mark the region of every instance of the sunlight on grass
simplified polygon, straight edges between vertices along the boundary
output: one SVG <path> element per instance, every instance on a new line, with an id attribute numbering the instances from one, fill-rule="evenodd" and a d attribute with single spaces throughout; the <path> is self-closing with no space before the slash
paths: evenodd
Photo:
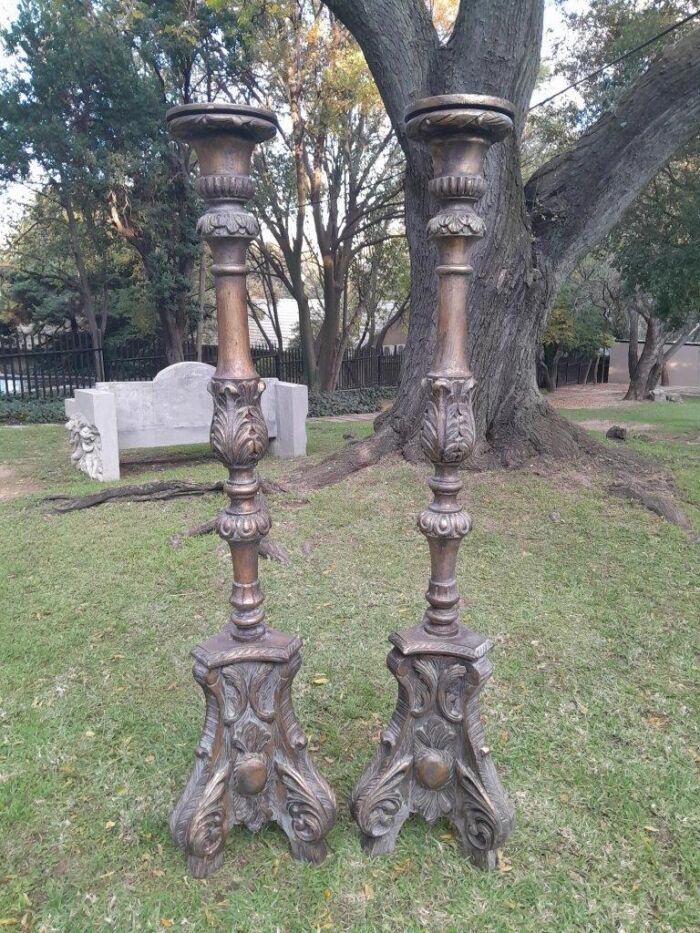
<path id="1" fill-rule="evenodd" d="M 92 492 L 96 485 L 69 469 L 65 433 L 59 425 L 0 429 L 0 459 L 42 487 L 40 493 L 0 503 L 0 636 L 3 650 L 0 695 L 0 917 L 60 931 L 184 928 L 240 930 L 689 930 L 695 928 L 697 869 L 697 698 L 693 652 L 698 620 L 698 550 L 681 531 L 635 505 L 528 471 L 466 476 L 465 497 L 476 527 L 464 543 L 458 571 L 466 622 L 494 639 L 495 676 L 482 697 L 489 743 L 517 811 L 517 829 L 506 847 L 504 870 L 485 876 L 463 861 L 448 825 L 408 821 L 393 855 L 371 861 L 362 854 L 346 801 L 395 702 L 395 683 L 384 666 L 389 632 L 415 623 L 421 617 L 428 564 L 426 544 L 415 528 L 415 517 L 428 500 L 427 469 L 393 461 L 365 470 L 339 485 L 306 494 L 307 506 L 290 492 L 270 497 L 274 537 L 293 555 L 291 567 L 262 562 L 269 622 L 305 638 L 304 661 L 294 692 L 298 716 L 339 799 L 339 820 L 329 839 L 331 855 L 319 869 L 294 863 L 278 829 L 231 832 L 223 869 L 207 882 L 190 880 L 168 834 L 167 818 L 188 774 L 202 721 L 202 696 L 191 676 L 189 650 L 226 621 L 230 559 L 214 536 L 188 539 L 179 551 L 169 544 L 170 535 L 210 517 L 224 500 L 220 495 L 155 503 L 127 503 L 53 517 L 44 513 L 41 492 Z M 679 441 L 634 441 L 635 446 L 678 469 L 698 505 L 698 449 Z M 325 423 L 310 426 L 310 452 L 317 458 L 340 445 L 344 433 L 367 436 L 372 423 Z M 221 465 L 205 460 L 125 476 L 126 483 L 174 476 L 203 481 L 222 477 Z M 655 406 L 670 419 L 657 425 L 672 434 L 693 407 Z M 263 475 L 284 476 L 289 462 L 266 460 Z"/>

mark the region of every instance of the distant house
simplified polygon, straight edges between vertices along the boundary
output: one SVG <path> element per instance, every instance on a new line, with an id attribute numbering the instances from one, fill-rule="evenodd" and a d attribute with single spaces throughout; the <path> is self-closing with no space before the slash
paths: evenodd
<path id="1" fill-rule="evenodd" d="M 291 298 L 279 298 L 277 302 L 277 314 L 283 342 L 283 349 L 287 349 L 292 341 L 297 340 L 299 335 L 299 322 L 297 301 Z M 249 330 L 252 344 L 266 343 L 261 331 L 262 329 L 271 341 L 276 347 L 277 337 L 270 315 L 271 310 L 265 298 L 254 298 L 254 304 L 259 310 L 257 323 L 249 311 Z M 404 320 L 396 322 L 389 328 L 384 341 L 384 353 L 401 352 L 404 348 L 407 337 L 407 313 Z M 386 301 L 380 310 L 378 327 L 390 317 L 394 309 L 394 304 Z M 311 314 L 320 316 L 322 306 L 320 300 L 310 299 Z"/>
<path id="2" fill-rule="evenodd" d="M 291 298 L 279 298 L 277 302 L 277 313 L 283 344 L 282 349 L 287 349 L 292 341 L 299 337 L 299 319 L 297 302 Z M 267 301 L 261 297 L 252 300 L 259 310 L 257 323 L 249 311 L 249 325 L 251 344 L 264 344 L 265 340 L 261 332 L 263 330 L 273 345 L 277 346 L 277 335 L 273 326 Z"/>

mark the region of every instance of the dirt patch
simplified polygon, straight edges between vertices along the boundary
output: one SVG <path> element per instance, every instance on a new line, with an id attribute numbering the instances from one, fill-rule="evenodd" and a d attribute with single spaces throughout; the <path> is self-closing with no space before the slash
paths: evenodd
<path id="1" fill-rule="evenodd" d="M 32 494 L 41 488 L 37 485 L 29 480 L 18 477 L 14 470 L 8 464 L 0 463 L 0 501 L 12 499 Z"/>
<path id="2" fill-rule="evenodd" d="M 623 401 L 628 385 L 611 383 L 611 384 L 562 386 L 554 392 L 546 395 L 547 402 L 555 409 L 600 408 L 618 407 L 622 408 L 635 403 Z"/>

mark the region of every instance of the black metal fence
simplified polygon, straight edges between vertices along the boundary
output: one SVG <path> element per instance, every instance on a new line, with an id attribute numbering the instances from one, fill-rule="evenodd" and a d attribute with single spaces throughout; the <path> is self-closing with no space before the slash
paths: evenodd
<path id="1" fill-rule="evenodd" d="M 601 355 L 596 364 L 588 357 L 573 356 L 560 360 L 557 371 L 556 387 L 572 384 L 583 384 L 584 377 L 588 383 L 607 383 L 610 361 L 609 354 Z"/>
<path id="2" fill-rule="evenodd" d="M 89 333 L 70 333 L 47 335 L 22 334 L 0 337 L 0 395 L 23 398 L 60 398 L 72 395 L 75 389 L 89 387 L 95 383 L 103 357 L 101 347 L 94 348 Z"/>
<path id="3" fill-rule="evenodd" d="M 108 381 L 148 381 L 168 365 L 164 344 L 159 339 L 135 338 L 113 344 L 107 341 L 104 346 L 94 347 L 89 334 L 72 332 L 55 335 L 26 335 L 0 336 L 0 396 L 19 398 L 62 398 L 71 396 L 77 388 L 91 387 L 102 377 Z M 345 351 L 338 378 L 338 388 L 347 389 L 398 385 L 401 367 L 401 352 L 379 353 L 372 347 Z M 291 348 L 281 351 L 264 346 L 253 346 L 252 352 L 259 374 L 264 377 L 276 377 L 283 381 L 299 383 L 305 382 L 301 348 Z M 202 361 L 216 366 L 218 349 L 216 345 L 205 344 L 202 348 Z M 184 346 L 184 359 L 190 361 L 197 359 L 195 341 L 187 341 Z"/>

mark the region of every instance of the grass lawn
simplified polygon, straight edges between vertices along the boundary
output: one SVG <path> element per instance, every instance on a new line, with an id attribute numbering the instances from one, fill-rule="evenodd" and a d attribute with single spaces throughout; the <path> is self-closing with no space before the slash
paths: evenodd
<path id="1" fill-rule="evenodd" d="M 447 823 L 407 822 L 393 856 L 371 860 L 363 855 L 346 805 L 349 791 L 373 752 L 379 730 L 395 706 L 395 683 L 384 666 L 388 634 L 421 618 L 428 563 L 426 543 L 415 529 L 415 516 L 428 500 L 427 468 L 390 460 L 301 500 L 294 493 L 271 496 L 275 538 L 292 553 L 291 567 L 262 562 L 269 622 L 305 638 L 304 664 L 295 682 L 295 707 L 323 771 L 338 793 L 340 817 L 329 838 L 330 856 L 319 869 L 292 861 L 282 832 L 271 826 L 256 836 L 235 828 L 228 839 L 224 868 L 208 881 L 193 881 L 168 835 L 167 818 L 188 774 L 202 721 L 202 693 L 191 678 L 189 650 L 226 621 L 231 566 L 215 536 L 187 539 L 178 551 L 169 536 L 213 515 L 224 497 L 110 505 L 60 516 L 47 516 L 40 497 L 47 492 L 89 492 L 95 485 L 70 470 L 65 432 L 59 425 L 0 429 L 0 455 L 24 493 L 0 505 L 0 924 L 51 931 L 166 929 L 268 931 L 346 930 L 563 931 L 697 930 L 698 917 L 697 642 L 700 550 L 685 533 L 633 503 L 607 498 L 595 476 L 539 475 L 534 470 L 468 476 L 465 497 L 476 526 L 462 547 L 459 573 L 467 623 L 494 639 L 495 675 L 482 696 L 489 745 L 518 813 L 499 871 L 486 876 L 463 861 Z M 633 417 L 658 426 L 658 434 L 629 443 L 673 469 L 692 524 L 700 531 L 700 403 L 681 406 L 644 404 Z M 223 476 L 221 465 L 204 459 L 151 472 L 132 463 L 124 483 L 174 476 L 202 481 Z M 309 428 L 313 457 L 334 449 L 348 430 L 365 435 L 372 425 L 323 423 Z M 268 459 L 261 470 L 268 477 L 284 476 L 290 464 Z M 609 416 L 630 423 L 630 407 Z M 598 410 L 572 417 L 609 417 Z"/>

